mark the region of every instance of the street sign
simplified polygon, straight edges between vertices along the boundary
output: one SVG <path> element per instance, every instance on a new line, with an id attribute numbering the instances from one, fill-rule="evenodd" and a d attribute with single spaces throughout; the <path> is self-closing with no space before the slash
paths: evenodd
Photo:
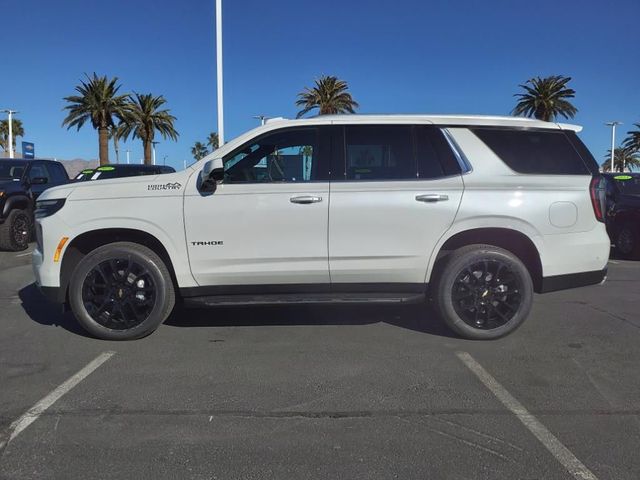
<path id="1" fill-rule="evenodd" d="M 24 142 L 23 140 L 22 145 L 22 154 L 23 158 L 34 158 L 35 156 L 35 152 L 34 143 L 28 142 Z"/>

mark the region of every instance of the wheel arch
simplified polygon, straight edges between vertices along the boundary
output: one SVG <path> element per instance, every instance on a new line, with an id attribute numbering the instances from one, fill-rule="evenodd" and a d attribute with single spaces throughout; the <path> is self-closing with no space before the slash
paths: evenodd
<path id="1" fill-rule="evenodd" d="M 92 251 L 101 246 L 120 241 L 130 242 L 146 246 L 156 253 L 163 261 L 170 273 L 174 288 L 178 293 L 178 284 L 172 260 L 167 250 L 160 240 L 153 235 L 145 231 L 128 228 L 105 228 L 85 232 L 75 237 L 65 249 L 60 268 L 60 286 L 64 292 L 64 298 L 68 301 L 68 288 L 73 271 L 82 258 Z"/>
<path id="2" fill-rule="evenodd" d="M 511 228 L 499 227 L 486 228 L 482 227 L 465 230 L 458 232 L 446 239 L 437 252 L 431 272 L 432 279 L 436 275 L 447 257 L 452 251 L 465 246 L 475 244 L 486 244 L 502 248 L 512 253 L 522 261 L 531 276 L 535 292 L 540 293 L 542 286 L 543 270 L 540 252 L 530 237 L 520 231 Z"/>
<path id="3" fill-rule="evenodd" d="M 21 209 L 30 210 L 32 206 L 32 203 L 28 196 L 21 194 L 9 196 L 5 201 L 3 208 L 2 216 L 6 218 L 11 210 L 16 209 Z"/>

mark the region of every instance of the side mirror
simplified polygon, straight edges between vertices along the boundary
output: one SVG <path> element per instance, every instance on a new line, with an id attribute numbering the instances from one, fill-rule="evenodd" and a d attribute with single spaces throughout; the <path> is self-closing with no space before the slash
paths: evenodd
<path id="1" fill-rule="evenodd" d="M 200 172 L 199 177 L 200 191 L 213 192 L 217 189 L 217 182 L 222 181 L 224 177 L 224 167 L 222 158 L 215 158 L 205 162 L 201 171 Z"/>
<path id="2" fill-rule="evenodd" d="M 35 177 L 31 179 L 29 183 L 32 185 L 43 185 L 48 183 L 48 179 L 45 177 Z"/>

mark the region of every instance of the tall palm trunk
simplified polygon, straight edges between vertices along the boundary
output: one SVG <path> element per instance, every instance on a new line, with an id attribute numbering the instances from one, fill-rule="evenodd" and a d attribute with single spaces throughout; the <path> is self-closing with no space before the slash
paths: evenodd
<path id="1" fill-rule="evenodd" d="M 108 144 L 109 130 L 107 127 L 101 127 L 98 129 L 99 135 L 99 155 L 100 165 L 108 164 L 109 160 Z"/>
<path id="2" fill-rule="evenodd" d="M 115 153 L 116 159 L 116 163 L 120 164 L 119 157 L 119 149 L 118 136 L 114 134 L 113 136 L 113 140 Z"/>
<path id="3" fill-rule="evenodd" d="M 151 165 L 152 163 L 152 142 L 150 141 L 145 140 L 143 141 L 144 151 L 144 164 L 147 165 Z"/>

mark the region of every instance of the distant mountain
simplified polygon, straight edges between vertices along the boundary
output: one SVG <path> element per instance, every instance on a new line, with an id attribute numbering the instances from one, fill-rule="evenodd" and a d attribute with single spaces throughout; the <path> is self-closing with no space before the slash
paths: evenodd
<path id="1" fill-rule="evenodd" d="M 99 161 L 97 159 L 93 160 L 75 159 L 70 160 L 59 160 L 64 166 L 70 178 L 74 178 L 79 172 L 85 169 L 94 168 L 99 165 Z"/>

